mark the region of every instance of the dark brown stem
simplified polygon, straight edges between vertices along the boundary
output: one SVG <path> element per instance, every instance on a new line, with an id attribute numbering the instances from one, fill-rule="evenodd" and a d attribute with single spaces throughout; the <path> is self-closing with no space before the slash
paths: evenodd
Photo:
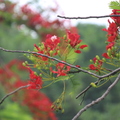
<path id="1" fill-rule="evenodd" d="M 85 19 L 96 18 L 100 18 L 113 17 L 120 17 L 120 15 L 110 15 L 98 16 L 93 16 L 81 17 L 68 17 L 59 15 L 56 17 L 67 19 Z"/>
<path id="2" fill-rule="evenodd" d="M 2 104 L 6 98 L 13 94 L 21 89 L 28 87 L 30 85 L 25 85 L 27 86 L 22 86 L 11 92 L 6 95 L 1 99 L 0 104 Z"/>

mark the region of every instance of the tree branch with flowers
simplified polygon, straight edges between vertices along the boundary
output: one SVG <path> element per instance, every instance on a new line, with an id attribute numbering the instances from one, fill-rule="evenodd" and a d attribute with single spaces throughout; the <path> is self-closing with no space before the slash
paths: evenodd
<path id="1" fill-rule="evenodd" d="M 53 35 L 49 34 L 45 37 L 45 41 L 44 41 L 38 44 L 40 45 L 34 44 L 34 48 L 33 51 L 10 50 L 0 47 L 0 50 L 7 52 L 16 53 L 24 53 L 24 56 L 31 61 L 32 61 L 32 64 L 27 61 L 23 62 L 22 65 L 28 70 L 30 75 L 29 74 L 30 79 L 29 82 L 23 87 L 27 87 L 28 90 L 33 89 L 37 90 L 45 88 L 55 83 L 59 83 L 61 81 L 63 84 L 63 90 L 58 99 L 57 99 L 52 103 L 51 108 L 53 110 L 64 112 L 63 102 L 66 94 L 66 88 L 67 82 L 71 82 L 69 81 L 74 77 L 75 73 L 79 74 L 81 72 L 85 73 L 96 79 L 96 81 L 91 82 L 85 89 L 76 96 L 76 99 L 87 92 L 92 87 L 96 89 L 108 83 L 108 81 L 113 80 L 113 83 L 110 84 L 107 89 L 102 95 L 102 96 L 98 98 L 90 103 L 86 105 L 73 117 L 73 120 L 75 120 L 85 111 L 90 107 L 103 100 L 109 93 L 112 88 L 117 84 L 120 79 L 120 69 L 119 65 L 120 61 L 120 53 L 119 49 L 120 41 L 120 36 L 119 32 L 120 26 L 120 3 L 118 2 L 111 2 L 109 7 L 113 9 L 111 15 L 103 16 L 77 17 L 79 18 L 73 17 L 71 18 L 67 17 L 57 16 L 59 17 L 67 19 L 83 19 L 94 18 L 111 17 L 112 21 L 108 20 L 109 26 L 108 28 L 103 29 L 103 31 L 107 32 L 107 40 L 105 41 L 106 45 L 106 52 L 102 54 L 102 56 L 101 57 L 97 55 L 92 59 L 89 61 L 91 62 L 88 67 L 84 68 L 83 68 L 79 65 L 74 64 L 76 60 L 73 56 L 80 55 L 81 55 L 83 50 L 90 46 L 86 45 L 88 44 L 84 44 L 80 37 L 81 36 L 76 33 L 72 33 L 70 30 L 66 30 L 66 34 L 61 37 L 56 36 L 58 35 Z M 33 68 L 37 70 L 39 72 L 34 72 Z M 1 102 L 1 104 L 3 100 L 7 98 L 6 95 Z M 35 22 L 36 24 L 40 22 L 39 20 L 37 23 Z M 7 95 L 7 96 L 11 95 L 11 93 Z M 34 29 L 36 29 L 35 26 Z"/>

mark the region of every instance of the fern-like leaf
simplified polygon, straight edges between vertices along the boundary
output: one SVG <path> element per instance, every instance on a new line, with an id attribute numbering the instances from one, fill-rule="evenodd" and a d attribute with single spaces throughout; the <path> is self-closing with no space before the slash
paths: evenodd
<path id="1" fill-rule="evenodd" d="M 116 1 L 111 1 L 109 5 L 110 10 L 111 9 L 115 9 L 120 10 L 120 2 Z"/>

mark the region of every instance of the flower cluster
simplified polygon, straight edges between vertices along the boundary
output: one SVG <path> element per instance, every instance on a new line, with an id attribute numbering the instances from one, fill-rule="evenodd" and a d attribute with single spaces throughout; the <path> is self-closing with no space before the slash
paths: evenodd
<path id="1" fill-rule="evenodd" d="M 84 44 L 84 45 L 81 44 L 82 40 L 79 40 L 80 36 L 80 35 L 73 33 L 72 33 L 69 31 L 66 32 L 66 37 L 57 37 L 56 35 L 52 35 L 48 34 L 45 41 L 39 44 L 39 46 L 35 44 L 34 47 L 34 51 L 41 54 L 47 55 L 48 57 L 47 57 L 40 55 L 32 54 L 28 56 L 27 57 L 34 62 L 33 67 L 39 69 L 40 71 L 40 75 L 41 73 L 44 81 L 44 77 L 43 76 L 45 75 L 43 71 L 46 70 L 50 70 L 49 74 L 50 73 L 53 72 L 51 73 L 57 74 L 57 77 L 62 76 L 66 76 L 67 74 L 70 70 L 70 66 L 66 66 L 66 65 L 62 63 L 58 63 L 56 64 L 54 60 L 49 59 L 49 56 L 52 57 L 56 57 L 63 61 L 67 62 L 67 59 L 69 59 L 70 54 L 76 54 L 76 53 L 80 54 L 82 49 L 83 49 L 88 46 Z M 65 43 L 65 44 L 62 43 L 66 42 Z M 29 66 L 29 64 L 26 65 Z M 73 51 L 75 52 L 70 52 Z"/>
<path id="2" fill-rule="evenodd" d="M 55 82 L 52 81 L 59 82 L 57 81 L 61 81 L 63 82 L 62 76 L 67 78 L 64 78 L 65 80 L 71 78 L 72 76 L 73 75 L 69 75 L 69 77 L 67 77 L 69 72 L 72 68 L 71 67 L 60 62 L 56 63 L 56 61 L 52 59 L 49 59 L 49 55 L 51 57 L 53 57 L 65 62 L 69 62 L 66 60 L 69 60 L 71 56 L 71 54 L 73 55 L 80 54 L 84 48 L 88 47 L 88 46 L 84 44 L 80 44 L 82 43 L 82 40 L 78 39 L 80 38 L 80 35 L 73 33 L 69 32 L 71 31 L 66 31 L 66 36 L 62 37 L 59 37 L 55 35 L 50 35 L 49 33 L 46 37 L 46 40 L 38 45 L 35 44 L 34 47 L 34 51 L 40 54 L 33 54 L 27 55 L 27 58 L 33 61 L 33 64 L 29 64 L 28 62 L 22 63 L 26 66 L 29 67 L 30 74 L 30 78 L 31 80 L 29 82 L 30 86 L 27 88 L 32 89 L 40 89 L 50 85 Z M 39 72 L 38 74 L 34 72 L 30 69 L 30 67 L 36 68 L 40 71 Z M 63 111 L 62 107 L 61 109 L 57 103 L 54 107 L 55 107 L 55 111 L 57 109 L 59 109 Z M 46 83 L 44 82 L 49 81 L 47 85 L 42 87 L 43 82 Z M 61 97 L 58 99 L 62 99 L 60 105 L 60 107 L 64 98 L 64 96 L 62 93 L 62 98 Z M 77 67 L 80 67 L 78 64 Z M 63 94 L 65 91 L 64 89 Z M 42 56 L 45 55 L 47 56 Z M 69 63 L 71 64 L 70 61 Z M 56 103 L 55 101 L 54 103 Z M 41 54 L 43 55 L 40 55 Z M 41 75 L 38 75 L 39 74 Z"/>
<path id="3" fill-rule="evenodd" d="M 74 34 L 69 31 L 67 31 L 67 41 L 69 41 L 70 46 L 75 49 L 76 54 L 77 53 L 81 53 L 81 50 L 79 49 L 84 49 L 84 48 L 89 46 L 87 45 L 81 45 L 79 44 L 83 41 L 78 39 L 80 38 L 80 35 L 76 34 L 77 33 Z"/>
<path id="4" fill-rule="evenodd" d="M 103 60 L 100 60 L 98 56 L 94 58 L 93 58 L 92 62 L 93 60 L 94 64 L 90 64 L 89 67 L 89 69 L 98 71 L 102 69 Z"/>
<path id="5" fill-rule="evenodd" d="M 28 89 L 41 89 L 42 87 L 43 82 L 41 77 L 38 75 L 36 75 L 34 71 L 32 71 L 29 67 L 30 76 L 30 80 L 28 84 L 29 85 Z"/>
<path id="6" fill-rule="evenodd" d="M 16 90 L 14 89 L 22 86 L 26 86 L 27 84 L 31 85 L 27 88 L 29 88 L 29 91 L 28 89 L 24 89 L 12 95 L 11 99 L 15 101 L 21 101 L 17 103 L 21 104 L 19 105 L 24 105 L 28 107 L 29 112 L 30 110 L 31 116 L 32 116 L 34 120 L 38 120 L 38 118 L 42 120 L 49 120 L 47 119 L 53 120 L 57 120 L 57 118 L 54 113 L 52 109 L 51 108 L 52 103 L 48 97 L 45 94 L 40 91 L 34 90 L 35 89 L 40 89 L 42 87 L 42 83 L 41 78 L 40 76 L 36 75 L 36 73 L 29 68 L 22 65 L 23 61 L 15 60 L 13 60 L 1 68 L 0 69 L 0 79 L 1 85 L 3 85 L 4 86 L 7 93 L 11 91 Z M 18 72 L 22 73 L 23 72 L 27 74 L 29 70 L 31 80 L 33 80 L 28 83 L 28 82 L 21 79 Z"/>
<path id="7" fill-rule="evenodd" d="M 112 60 L 110 59 L 115 60 L 113 59 L 118 60 L 120 56 L 119 53 L 119 46 L 120 42 L 119 38 L 120 38 L 119 32 L 120 26 L 120 17 L 111 17 L 113 21 L 112 22 L 109 20 L 108 19 L 109 27 L 107 28 L 102 29 L 102 30 L 107 32 L 107 37 L 106 44 L 107 42 L 106 49 L 107 52 L 103 53 L 102 55 L 104 58 L 103 57 L 101 61 L 98 55 L 96 59 L 95 57 L 92 61 L 94 62 L 94 64 L 90 64 L 89 67 L 89 69 L 98 71 L 103 70 L 107 70 L 102 67 L 103 63 L 107 60 L 106 59 Z M 110 15 L 120 15 L 120 10 L 112 10 L 112 14 Z M 107 61 L 106 63 L 108 63 Z"/>
<path id="8" fill-rule="evenodd" d="M 111 17 L 113 20 L 113 22 L 110 22 L 108 19 L 109 25 L 108 29 L 102 29 L 108 33 L 107 36 L 108 34 L 108 40 L 107 38 L 108 45 L 106 47 L 107 53 L 103 53 L 103 57 L 107 58 L 108 59 L 112 59 L 110 58 L 116 57 L 117 52 L 119 52 L 115 49 L 115 45 L 116 47 L 119 42 L 118 38 L 119 40 L 119 33 L 120 25 L 119 27 L 120 23 L 120 17 Z M 110 15 L 117 15 L 115 14 L 120 15 L 120 10 L 114 10 L 116 9 L 112 10 L 112 14 Z"/>
<path id="9" fill-rule="evenodd" d="M 34 46 L 35 46 L 37 52 L 43 54 L 50 56 L 54 56 L 58 54 L 59 48 L 60 38 L 54 35 L 55 36 L 49 35 L 46 36 L 46 41 L 42 43 L 39 47 L 35 44 Z M 41 58 L 42 61 L 47 61 L 48 59 L 49 58 L 45 57 L 39 55 L 39 56 L 36 57 Z"/>
<path id="10" fill-rule="evenodd" d="M 58 63 L 57 65 L 56 63 L 56 67 L 57 71 L 52 70 L 52 68 L 50 68 L 50 71 L 53 73 L 57 73 L 57 77 L 62 76 L 66 76 L 67 74 L 67 72 L 69 72 L 71 67 L 70 66 L 66 66 L 66 65 L 62 63 Z"/>

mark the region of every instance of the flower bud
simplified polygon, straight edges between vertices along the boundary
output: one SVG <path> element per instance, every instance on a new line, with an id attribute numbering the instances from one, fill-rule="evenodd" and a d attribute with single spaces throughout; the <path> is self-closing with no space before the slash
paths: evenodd
<path id="1" fill-rule="evenodd" d="M 26 67 L 26 63 L 24 62 L 21 64 Z"/>
<path id="2" fill-rule="evenodd" d="M 53 50 L 50 50 L 50 56 L 52 56 L 54 52 Z"/>
<path id="3" fill-rule="evenodd" d="M 111 54 L 111 49 L 110 48 L 107 50 L 109 54 L 110 52 Z"/>
<path id="4" fill-rule="evenodd" d="M 91 64 L 93 61 L 91 58 L 90 60 Z"/>
<path id="5" fill-rule="evenodd" d="M 42 77 L 42 74 L 40 72 L 39 76 Z"/>
<path id="6" fill-rule="evenodd" d="M 104 58 L 101 59 L 103 60 L 101 61 L 106 62 L 106 59 Z"/>
<path id="7" fill-rule="evenodd" d="M 23 63 L 28 64 L 28 61 L 26 61 Z"/>
<path id="8" fill-rule="evenodd" d="M 92 82 L 93 83 L 90 83 L 91 86 L 97 88 L 96 84 Z"/>
<path id="9" fill-rule="evenodd" d="M 99 61 L 100 59 L 100 58 L 97 54 L 96 57 Z"/>
<path id="10" fill-rule="evenodd" d="M 38 75 L 37 72 L 34 72 L 35 75 Z"/>
<path id="11" fill-rule="evenodd" d="M 115 47 L 110 48 L 112 49 L 113 52 L 115 49 Z"/>

